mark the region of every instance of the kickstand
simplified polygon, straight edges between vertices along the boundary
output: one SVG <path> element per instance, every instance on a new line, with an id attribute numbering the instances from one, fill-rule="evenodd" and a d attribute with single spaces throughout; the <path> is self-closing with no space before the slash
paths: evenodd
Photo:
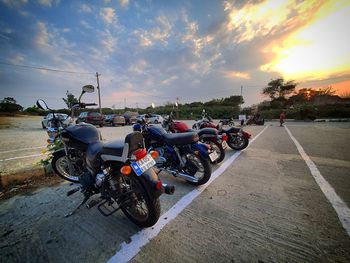
<path id="1" fill-rule="evenodd" d="M 68 217 L 74 214 L 81 206 L 85 204 L 90 197 L 92 195 L 85 194 L 84 196 L 84 200 L 77 206 L 79 207 L 77 207 L 69 213 L 64 216 L 64 217 Z"/>

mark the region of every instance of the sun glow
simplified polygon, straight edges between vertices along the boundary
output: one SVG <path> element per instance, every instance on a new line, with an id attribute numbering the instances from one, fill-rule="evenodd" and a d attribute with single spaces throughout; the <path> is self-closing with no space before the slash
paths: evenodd
<path id="1" fill-rule="evenodd" d="M 309 79 L 325 79 L 331 76 L 338 76 L 350 73 L 350 35 L 346 28 L 350 23 L 350 2 L 346 0 L 342 1 L 328 1 L 321 7 L 308 24 L 298 31 L 289 36 L 281 42 L 276 42 L 269 45 L 263 51 L 274 55 L 273 60 L 269 63 L 262 66 L 260 70 L 280 72 L 285 78 L 298 80 Z"/>

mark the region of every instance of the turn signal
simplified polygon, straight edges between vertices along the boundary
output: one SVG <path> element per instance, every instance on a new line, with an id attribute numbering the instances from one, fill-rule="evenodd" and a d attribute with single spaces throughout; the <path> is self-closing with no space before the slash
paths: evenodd
<path id="1" fill-rule="evenodd" d="M 131 173 L 132 169 L 130 166 L 123 166 L 120 170 L 120 172 L 124 175 L 129 175 Z"/>
<path id="2" fill-rule="evenodd" d="M 225 141 L 229 140 L 228 139 L 228 136 L 225 134 L 222 135 L 222 140 Z"/>
<path id="3" fill-rule="evenodd" d="M 198 151 L 194 151 L 194 154 L 197 156 L 201 155 L 200 154 L 200 152 Z"/>
<path id="4" fill-rule="evenodd" d="M 151 155 L 153 159 L 157 159 L 159 157 L 159 153 L 156 151 L 151 151 L 150 154 Z"/>

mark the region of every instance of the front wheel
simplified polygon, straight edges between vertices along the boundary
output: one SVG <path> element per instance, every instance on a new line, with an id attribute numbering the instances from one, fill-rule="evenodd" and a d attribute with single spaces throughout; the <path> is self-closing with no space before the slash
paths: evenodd
<path id="1" fill-rule="evenodd" d="M 243 137 L 238 135 L 232 135 L 228 138 L 230 139 L 227 141 L 228 146 L 234 150 L 241 150 L 245 149 L 248 145 L 249 143 L 249 139 Z"/>
<path id="2" fill-rule="evenodd" d="M 201 156 L 198 156 L 193 153 L 186 153 L 185 155 L 186 163 L 185 161 L 185 166 L 183 169 L 185 173 L 195 178 L 195 180 L 193 181 L 187 181 L 191 184 L 196 185 L 202 185 L 206 183 L 210 178 L 211 174 L 211 169 L 209 161 L 205 159 Z"/>
<path id="3" fill-rule="evenodd" d="M 78 183 L 80 182 L 80 175 L 83 173 L 84 161 L 77 157 L 74 163 L 70 161 L 65 153 L 66 152 L 62 150 L 55 153 L 51 162 L 52 167 L 55 173 L 64 179 L 71 182 Z M 71 166 L 72 174 L 70 171 L 70 165 Z"/>
<path id="4" fill-rule="evenodd" d="M 222 144 L 217 141 L 206 141 L 205 144 L 209 144 L 211 147 L 211 149 L 217 153 L 218 157 L 216 160 L 212 161 L 211 160 L 209 161 L 213 164 L 217 164 L 223 161 L 225 157 L 225 151 L 222 146 Z"/>
<path id="5" fill-rule="evenodd" d="M 159 197 L 156 198 L 151 196 L 148 192 L 146 188 L 146 184 L 139 178 L 134 175 L 126 178 L 126 183 L 128 187 L 132 192 L 130 199 L 121 206 L 123 213 L 135 224 L 140 227 L 150 227 L 154 225 L 158 220 L 160 216 L 161 210 L 160 202 Z"/>

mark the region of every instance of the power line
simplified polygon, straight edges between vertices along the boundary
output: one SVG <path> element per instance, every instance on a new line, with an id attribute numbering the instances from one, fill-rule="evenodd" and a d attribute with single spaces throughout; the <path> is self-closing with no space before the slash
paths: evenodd
<path id="1" fill-rule="evenodd" d="M 88 72 L 81 72 L 69 71 L 57 69 L 48 68 L 44 67 L 40 67 L 34 66 L 24 65 L 11 63 L 0 61 L 0 64 L 10 66 L 20 67 L 25 68 L 41 70 L 49 71 L 54 72 L 61 73 L 78 74 L 94 74 L 96 73 Z"/>

